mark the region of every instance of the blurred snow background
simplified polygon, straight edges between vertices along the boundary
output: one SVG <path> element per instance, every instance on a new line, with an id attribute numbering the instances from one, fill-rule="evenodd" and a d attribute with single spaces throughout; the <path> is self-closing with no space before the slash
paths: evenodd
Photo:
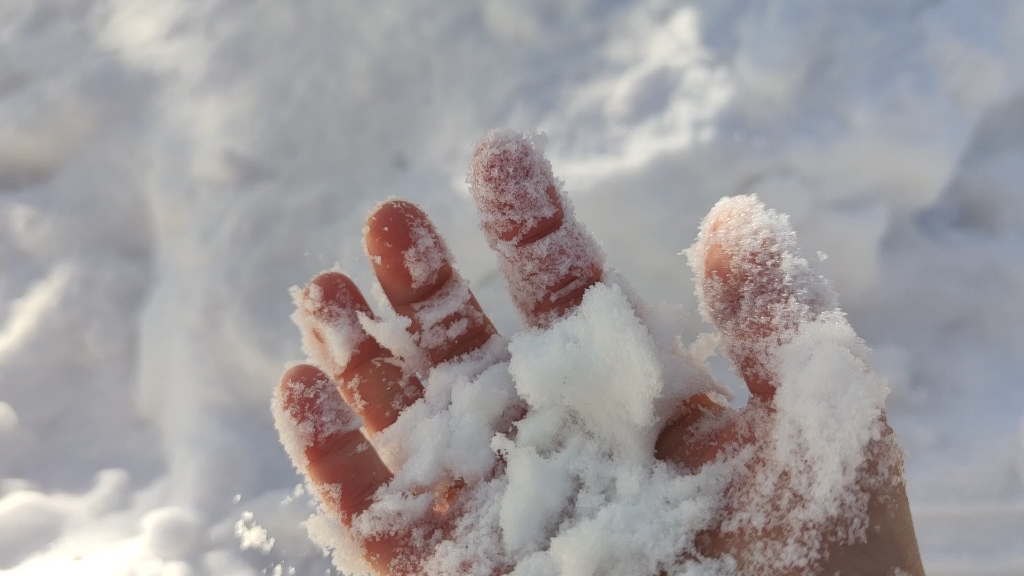
<path id="1" fill-rule="evenodd" d="M 790 213 L 809 254 L 820 252 L 854 326 L 876 351 L 876 364 L 892 382 L 889 417 L 907 449 L 911 499 L 928 574 L 1024 575 L 1024 66 L 1024 4 L 1015 0 L 637 0 L 355 2 L 351 0 L 0 0 L 0 574 L 196 575 L 323 574 L 328 564 L 307 542 L 299 523 L 310 509 L 269 423 L 268 399 L 284 362 L 300 355 L 286 290 L 338 261 L 366 287 L 370 282 L 359 239 L 364 215 L 375 202 L 394 194 L 419 202 L 434 217 L 485 307 L 506 334 L 519 326 L 479 230 L 462 180 L 475 139 L 495 125 L 546 130 L 553 164 L 614 265 L 647 297 L 693 304 L 692 283 L 680 251 L 692 242 L 700 216 L 722 195 L 756 191 L 769 205 Z M 707 329 L 694 314 L 686 338 Z"/>

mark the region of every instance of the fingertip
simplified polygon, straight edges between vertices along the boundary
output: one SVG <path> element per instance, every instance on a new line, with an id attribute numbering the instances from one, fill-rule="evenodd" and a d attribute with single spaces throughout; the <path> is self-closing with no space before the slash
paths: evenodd
<path id="1" fill-rule="evenodd" d="M 365 299 L 352 280 L 338 271 L 328 271 L 318 275 L 308 283 L 303 292 L 311 320 L 300 323 L 307 351 L 314 360 L 328 371 L 331 378 L 338 383 L 341 396 L 360 416 L 368 433 L 372 435 L 389 426 L 396 420 L 400 412 L 422 395 L 422 389 L 418 382 L 407 376 L 390 351 L 369 335 L 362 326 L 359 315 L 374 316 Z M 300 383 L 312 381 L 316 376 L 312 367 L 300 365 L 286 371 L 284 378 Z"/>
<path id="2" fill-rule="evenodd" d="M 734 270 L 734 257 L 720 241 L 712 239 L 707 243 L 702 255 L 702 269 L 696 272 L 700 286 L 698 292 L 705 306 L 706 314 L 719 330 L 724 332 L 731 330 L 731 323 L 740 312 L 746 282 L 742 274 Z"/>
<path id="3" fill-rule="evenodd" d="M 364 231 L 365 248 L 377 279 L 392 305 L 399 306 L 419 300 L 445 283 L 452 275 L 451 258 L 447 246 L 425 213 L 414 204 L 401 200 L 389 200 L 379 205 L 369 216 Z"/>
<path id="4" fill-rule="evenodd" d="M 282 377 L 273 405 L 276 426 L 282 443 L 295 464 L 311 481 L 327 508 L 338 512 L 345 521 L 364 510 L 371 504 L 373 493 L 390 479 L 390 473 L 361 431 L 362 421 L 344 401 L 334 382 L 320 369 L 307 364 L 299 364 L 286 370 Z"/>
<path id="5" fill-rule="evenodd" d="M 714 205 L 702 223 L 698 243 L 702 245 L 703 279 L 717 278 L 725 283 L 733 280 L 733 264 L 734 254 L 742 248 L 738 244 L 737 239 L 742 236 L 741 230 L 745 225 L 749 225 L 749 217 L 743 213 L 742 206 L 733 198 L 724 198 Z"/>
<path id="6" fill-rule="evenodd" d="M 786 216 L 767 208 L 754 194 L 721 199 L 709 212 L 702 223 L 697 241 L 687 253 L 694 273 L 702 314 L 721 332 L 723 351 L 732 361 L 754 395 L 764 398 L 773 395 L 777 383 L 774 354 L 792 331 L 824 310 L 835 306 L 834 297 L 823 278 L 813 273 L 808 262 L 801 257 L 794 233 Z"/>
<path id="7" fill-rule="evenodd" d="M 481 140 L 470 163 L 468 181 L 488 243 L 497 254 L 500 269 L 508 281 L 511 298 L 528 325 L 546 326 L 573 310 L 581 302 L 583 293 L 603 276 L 604 254 L 595 240 L 576 219 L 570 202 L 560 193 L 549 162 L 543 154 L 542 135 L 521 133 L 508 129 L 497 129 L 490 132 Z"/>
<path id="8" fill-rule="evenodd" d="M 371 308 L 353 281 L 343 273 L 333 270 L 320 273 L 295 295 L 296 310 L 292 317 L 302 336 L 304 350 L 313 362 L 326 371 L 330 377 L 341 380 L 348 367 L 380 353 L 381 348 L 362 328 L 360 315 L 373 316 Z"/>
<path id="9" fill-rule="evenodd" d="M 308 364 L 300 363 L 287 368 L 280 378 L 280 386 L 286 390 L 291 390 L 297 387 L 309 387 L 315 385 L 318 381 L 329 379 L 323 371 L 316 367 Z"/>
<path id="10" fill-rule="evenodd" d="M 305 471 L 312 460 L 310 450 L 314 450 L 331 436 L 359 429 L 361 420 L 342 398 L 334 382 L 319 368 L 306 364 L 299 364 L 286 370 L 282 376 L 272 403 L 272 410 L 281 441 L 297 467 Z"/>
<path id="11" fill-rule="evenodd" d="M 354 315 L 360 313 L 372 314 L 371 308 L 353 281 L 347 276 L 339 271 L 331 270 L 319 274 L 310 281 L 303 290 L 303 296 L 310 304 L 312 309 L 325 321 L 336 321 L 341 315 Z"/>
<path id="12" fill-rule="evenodd" d="M 427 218 L 425 213 L 416 205 L 406 200 L 391 198 L 380 203 L 371 211 L 367 218 L 364 232 L 367 241 L 374 240 L 382 244 L 386 244 L 400 228 L 406 226 L 410 220 Z"/>
<path id="13" fill-rule="evenodd" d="M 518 245 L 528 244 L 549 234 L 560 226 L 564 218 L 564 210 L 550 164 L 533 137 L 508 129 L 491 130 L 481 141 L 471 161 L 468 179 L 471 193 L 479 209 L 483 229 L 491 244 L 502 242 Z"/>
<path id="14" fill-rule="evenodd" d="M 294 422 L 312 425 L 311 435 L 307 440 L 314 441 L 321 435 L 343 428 L 359 428 L 358 416 L 345 403 L 334 381 L 320 368 L 307 364 L 298 364 L 287 369 L 280 379 L 277 403 Z"/>

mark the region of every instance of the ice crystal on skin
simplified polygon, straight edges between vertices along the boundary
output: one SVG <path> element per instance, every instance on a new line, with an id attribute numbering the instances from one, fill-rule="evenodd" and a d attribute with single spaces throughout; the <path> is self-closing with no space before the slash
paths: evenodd
<path id="1" fill-rule="evenodd" d="M 411 335 L 412 349 L 408 339 L 394 338 L 398 326 L 367 327 L 368 331 L 387 334 L 388 339 L 399 340 L 395 352 L 410 363 L 410 370 L 421 373 L 432 364 L 449 359 L 450 351 L 482 331 L 492 333 L 487 319 L 475 304 L 467 282 L 458 274 L 447 246 L 419 208 L 407 202 L 391 201 L 380 205 L 373 211 L 364 230 L 364 247 L 373 264 L 380 280 L 403 286 L 397 305 L 400 313 L 411 320 L 407 329 Z M 417 348 L 423 352 L 419 355 L 413 348 Z"/>
<path id="2" fill-rule="evenodd" d="M 341 304 L 331 301 L 325 301 L 322 288 L 314 283 L 309 283 L 304 290 L 295 286 L 290 291 L 296 309 L 291 317 L 294 323 L 299 327 L 302 338 L 303 349 L 312 363 L 320 367 L 330 375 L 337 375 L 343 371 L 354 352 L 366 337 L 360 325 L 358 309 L 350 303 Z M 329 271 L 341 272 L 336 268 Z"/>
<path id="3" fill-rule="evenodd" d="M 696 243 L 687 251 L 695 276 L 703 316 L 720 327 L 722 348 L 740 369 L 772 383 L 772 413 L 753 425 L 763 427 L 756 458 L 745 462 L 753 467 L 742 475 L 737 505 L 721 528 L 727 532 L 770 532 L 787 535 L 785 540 L 762 539 L 757 550 L 746 561 L 749 569 L 772 574 L 794 568 L 814 567 L 824 538 L 834 542 L 862 542 L 866 536 L 867 509 L 870 496 L 864 474 L 870 456 L 877 458 L 874 483 L 899 480 L 899 455 L 892 445 L 886 445 L 882 410 L 888 390 L 884 380 L 873 373 L 866 363 L 867 349 L 848 324 L 826 280 L 813 272 L 807 260 L 800 256 L 795 236 L 785 216 L 766 208 L 754 195 L 721 199 L 704 220 Z M 727 267 L 728 283 L 719 274 L 721 265 Z"/>
<path id="4" fill-rule="evenodd" d="M 489 244 L 497 253 L 498 267 L 507 279 L 511 298 L 531 324 L 542 326 L 552 323 L 562 312 L 558 303 L 600 279 L 605 255 L 594 239 L 576 219 L 572 203 L 553 176 L 550 164 L 543 154 L 543 135 L 523 134 L 507 129 L 491 130 L 479 144 L 470 166 L 468 184 L 477 205 L 482 227 Z M 573 279 L 568 285 L 559 284 L 566 278 Z"/>
<path id="5" fill-rule="evenodd" d="M 837 298 L 823 277 L 814 273 L 808 261 L 800 255 L 796 237 L 786 215 L 767 208 L 753 194 L 720 199 L 702 222 L 696 242 L 685 252 L 696 277 L 695 287 L 701 313 L 705 320 L 716 325 L 721 333 L 720 346 L 748 381 L 756 378 L 755 388 L 765 387 L 772 377 L 770 366 L 777 362 L 773 356 L 780 343 L 802 323 L 810 321 L 824 311 L 838 309 Z M 729 275 L 731 281 L 723 282 L 722 273 Z M 722 265 L 728 266 L 724 271 L 715 268 Z"/>
<path id="6" fill-rule="evenodd" d="M 395 355 L 397 359 L 401 361 L 403 368 L 411 373 L 423 371 L 429 368 L 429 359 L 424 351 L 418 345 L 417 339 L 409 332 L 413 322 L 410 318 L 390 312 L 389 316 L 371 317 L 363 313 L 358 316 L 360 324 L 367 334 Z"/>
<path id="7" fill-rule="evenodd" d="M 452 277 L 436 292 L 428 300 L 413 304 L 412 319 L 419 325 L 418 344 L 421 349 L 432 350 L 441 348 L 466 332 L 470 325 L 478 325 L 486 321 L 481 314 L 468 304 L 472 296 L 467 283 L 454 271 Z M 462 314 L 462 318 L 452 323 L 450 319 L 457 314 Z"/>
<path id="8" fill-rule="evenodd" d="M 296 468 L 304 472 L 309 463 L 306 451 L 309 447 L 321 444 L 330 436 L 358 430 L 362 425 L 362 419 L 344 402 L 335 382 L 321 373 L 309 383 L 286 379 L 275 391 L 271 406 L 275 424 L 283 446 Z"/>
<path id="9" fill-rule="evenodd" d="M 444 242 L 439 242 L 427 227 L 420 225 L 415 225 L 410 227 L 409 231 L 413 239 L 412 245 L 404 251 L 403 255 L 405 267 L 410 274 L 412 280 L 411 287 L 415 289 L 435 283 L 445 261 L 452 261 L 451 255 Z"/>
<path id="10" fill-rule="evenodd" d="M 407 316 L 398 315 L 391 311 L 387 316 L 371 317 L 365 314 L 358 314 L 357 319 L 361 328 L 402 361 L 404 369 L 411 373 L 426 374 L 431 365 L 430 352 L 443 347 L 471 329 L 486 322 L 486 318 L 473 306 L 469 305 L 472 295 L 467 283 L 453 270 L 452 275 L 442 286 L 427 299 L 412 305 Z M 450 321 L 456 315 L 462 316 L 458 320 Z"/>

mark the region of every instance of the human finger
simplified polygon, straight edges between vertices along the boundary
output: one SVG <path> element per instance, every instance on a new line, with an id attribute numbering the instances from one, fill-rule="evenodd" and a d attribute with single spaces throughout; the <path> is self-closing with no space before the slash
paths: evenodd
<path id="1" fill-rule="evenodd" d="M 328 509 L 336 512 L 347 524 L 353 516 L 369 508 L 374 493 L 391 479 L 391 473 L 360 431 L 361 419 L 343 400 L 335 384 L 322 370 L 308 364 L 299 364 L 285 372 L 275 393 L 272 405 L 275 422 L 281 441 L 296 467 L 307 476 Z"/>
<path id="2" fill-rule="evenodd" d="M 497 254 L 499 268 L 507 279 L 512 300 L 529 326 L 545 327 L 577 306 L 587 288 L 602 279 L 604 255 L 596 241 L 576 218 L 571 203 L 560 193 L 549 163 L 536 139 L 508 129 L 492 130 L 479 144 L 470 165 L 469 184 L 488 243 Z"/>
<path id="3" fill-rule="evenodd" d="M 728 445 L 733 438 L 733 434 L 729 433 L 735 421 L 736 411 L 710 398 L 707 394 L 702 393 L 693 396 L 682 403 L 677 410 L 675 417 L 670 420 L 660 432 L 655 443 L 655 458 L 675 463 L 690 470 L 697 470 L 705 464 L 715 459 L 723 448 Z"/>
<path id="4" fill-rule="evenodd" d="M 550 165 L 535 140 L 510 130 L 494 130 L 479 143 L 470 167 L 469 182 L 488 242 L 497 254 L 499 267 L 506 277 L 513 300 L 528 325 L 544 327 L 574 309 L 580 302 L 586 289 L 602 279 L 604 256 L 593 237 L 576 219 L 568 199 L 560 194 Z M 730 419 L 732 411 L 704 394 L 699 394 L 682 403 L 676 415 L 660 433 L 655 446 L 655 456 L 695 469 L 712 458 L 719 448 L 718 433 Z"/>
<path id="5" fill-rule="evenodd" d="M 812 272 L 808 261 L 800 255 L 795 236 L 785 216 L 767 208 L 753 195 L 722 198 L 711 210 L 702 223 L 697 241 L 688 252 L 695 275 L 701 312 L 719 331 L 723 350 L 756 398 L 771 398 L 778 383 L 773 355 L 801 323 L 811 320 L 827 309 L 835 307 L 835 297 L 825 280 Z"/>
<path id="6" fill-rule="evenodd" d="M 426 353 L 431 365 L 437 365 L 479 349 L 496 333 L 494 326 L 484 313 L 465 280 L 455 270 L 449 249 L 425 214 L 411 202 L 393 200 L 381 204 L 368 218 L 364 236 L 365 247 L 375 274 L 384 292 L 395 311 L 411 320 L 410 331 L 418 347 Z"/>
<path id="7" fill-rule="evenodd" d="M 368 433 L 373 434 L 391 425 L 398 417 L 401 411 L 423 395 L 423 389 L 418 379 L 405 373 L 393 354 L 366 333 L 359 320 L 359 314 L 373 317 L 370 307 L 352 280 L 340 272 L 331 271 L 322 273 L 309 282 L 303 290 L 295 295 L 297 308 L 294 318 L 302 333 L 304 348 L 312 360 L 321 367 L 338 383 L 342 396 L 363 420 Z"/>
<path id="8" fill-rule="evenodd" d="M 335 383 L 319 368 L 306 364 L 300 364 L 286 370 L 274 395 L 272 409 L 280 439 L 296 468 L 305 475 L 321 500 L 324 509 L 336 515 L 344 525 L 351 525 L 353 517 L 367 510 L 373 502 L 375 493 L 392 479 L 392 474 L 360 430 L 361 418 L 342 398 Z M 365 558 L 378 574 L 387 574 L 394 560 L 406 553 L 406 546 L 398 534 L 384 534 L 371 537 L 362 542 Z"/>

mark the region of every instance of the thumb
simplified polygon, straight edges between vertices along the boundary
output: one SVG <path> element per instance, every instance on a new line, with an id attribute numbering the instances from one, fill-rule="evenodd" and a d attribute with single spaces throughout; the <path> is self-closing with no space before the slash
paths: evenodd
<path id="1" fill-rule="evenodd" d="M 801 323 L 812 320 L 823 312 L 837 307 L 836 297 L 823 277 L 814 273 L 808 261 L 801 256 L 796 237 L 785 215 L 769 209 L 753 194 L 720 199 L 704 219 L 696 243 L 686 252 L 695 275 L 701 314 L 720 331 L 722 349 L 755 397 L 765 399 L 772 398 L 778 379 L 774 369 L 773 355 L 780 345 L 786 342 Z"/>

